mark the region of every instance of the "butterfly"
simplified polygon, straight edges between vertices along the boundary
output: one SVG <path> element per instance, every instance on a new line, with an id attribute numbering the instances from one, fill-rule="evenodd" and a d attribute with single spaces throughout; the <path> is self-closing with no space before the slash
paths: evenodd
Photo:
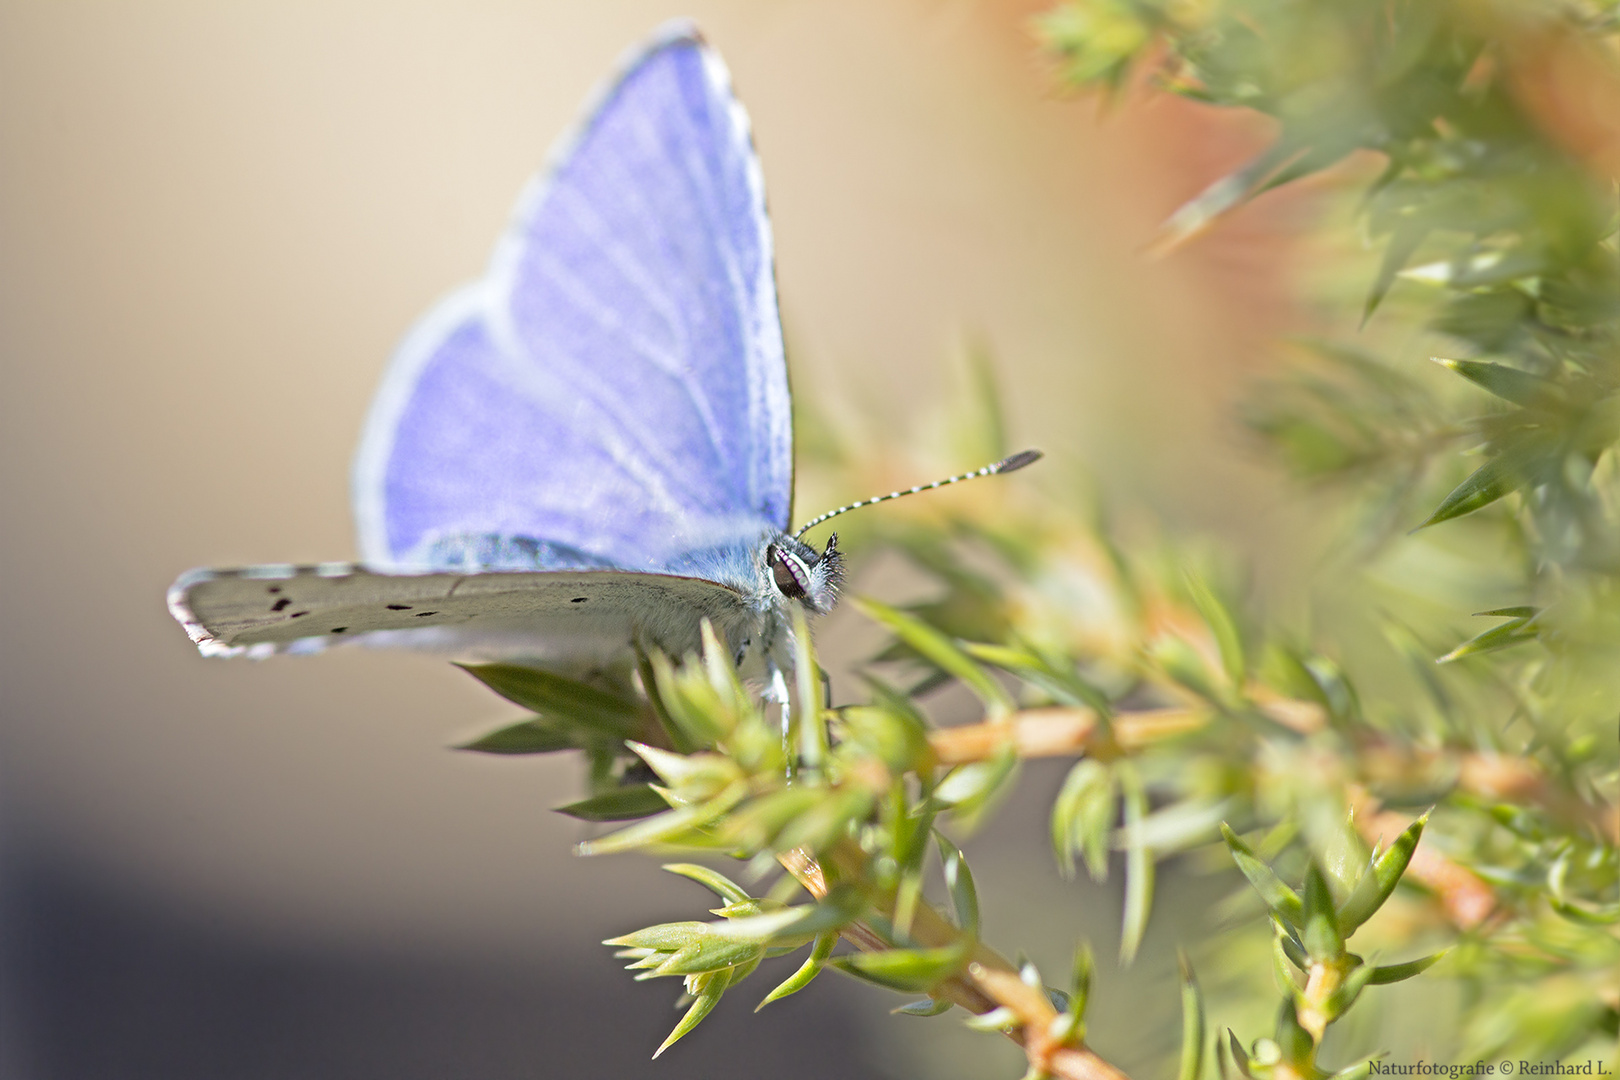
<path id="1" fill-rule="evenodd" d="M 698 648 L 705 620 L 740 665 L 756 657 L 778 685 L 793 656 L 791 604 L 822 615 L 835 605 L 844 568 L 835 533 L 819 551 L 789 531 L 794 476 L 791 405 L 762 178 L 748 122 L 720 59 L 689 23 L 668 24 L 624 61 L 524 193 L 483 277 L 446 298 L 417 323 L 394 357 L 367 418 L 352 475 L 361 562 L 188 571 L 168 591 L 169 609 L 204 655 L 261 657 L 351 641 L 443 651 L 468 657 L 579 665 L 616 661 L 637 648 L 683 655 Z M 1040 455 L 1030 451 L 914 491 L 1021 467 Z M 820 516 L 811 526 L 848 509 L 910 492 L 895 492 Z"/>

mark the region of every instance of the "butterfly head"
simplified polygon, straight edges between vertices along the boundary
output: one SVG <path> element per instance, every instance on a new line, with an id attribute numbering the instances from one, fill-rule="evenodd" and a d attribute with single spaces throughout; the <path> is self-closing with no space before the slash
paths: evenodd
<path id="1" fill-rule="evenodd" d="M 833 533 L 822 552 L 817 553 L 814 548 L 795 538 L 783 536 L 769 547 L 767 559 L 777 591 L 788 600 L 798 600 L 814 613 L 827 614 L 835 606 L 843 575 L 843 553 L 836 548 L 837 536 Z"/>

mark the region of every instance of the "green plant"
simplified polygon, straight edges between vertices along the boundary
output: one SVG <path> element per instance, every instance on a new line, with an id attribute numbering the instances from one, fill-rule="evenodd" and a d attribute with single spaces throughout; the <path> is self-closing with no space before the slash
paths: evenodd
<path id="1" fill-rule="evenodd" d="M 1085 1038 L 1092 959 L 1082 943 L 1065 991 L 984 944 L 975 880 L 952 839 L 990 814 L 1031 757 L 1077 757 L 1053 807 L 1050 829 L 1059 866 L 1099 878 L 1124 870 L 1123 958 L 1133 955 L 1151 918 L 1156 866 L 1173 857 L 1237 867 L 1252 889 L 1226 908 L 1227 926 L 1192 952 L 1222 973 L 1208 1000 L 1185 962 L 1182 1080 L 1198 1080 L 1210 1063 L 1267 1080 L 1366 1074 L 1378 1048 L 1328 1036 L 1378 986 L 1427 973 L 1467 989 L 1457 1058 L 1611 1053 L 1620 1018 L 1620 750 L 1614 727 L 1620 708 L 1620 271 L 1613 172 L 1620 159 L 1615 5 L 1401 0 L 1081 0 L 1051 8 L 1039 28 L 1070 81 L 1120 94 L 1138 82 L 1275 119 L 1273 145 L 1169 220 L 1162 247 L 1180 243 L 1266 190 L 1324 171 L 1377 257 L 1320 285 L 1339 324 L 1295 370 L 1258 389 L 1245 413 L 1254 432 L 1359 529 L 1362 566 L 1388 551 L 1426 546 L 1469 569 L 1492 628 L 1467 634 L 1459 615 L 1357 576 L 1357 593 L 1322 601 L 1360 609 L 1307 635 L 1241 606 L 1190 545 L 1119 534 L 1094 508 L 983 490 L 973 514 L 913 508 L 867 521 L 866 544 L 898 551 L 935 583 L 931 601 L 906 609 L 859 601 L 890 642 L 865 670 L 860 703 L 828 707 L 803 625 L 789 731 L 749 693 L 713 641 L 698 657 L 651 656 L 589 684 L 508 666 L 468 670 L 535 716 L 470 744 L 489 753 L 584 751 L 592 795 L 561 810 L 591 821 L 631 821 L 583 849 L 681 851 L 739 861 L 750 887 L 695 862 L 667 866 L 717 893 L 716 919 L 650 926 L 610 940 L 640 978 L 681 977 L 691 1005 L 664 1046 L 683 1036 L 765 961 L 809 950 L 760 1005 L 788 996 L 828 969 L 918 997 L 902 1010 L 926 1016 L 962 1005 L 975 1027 L 1004 1033 L 1025 1047 L 1032 1076 L 1116 1077 Z M 947 683 L 975 695 L 981 720 L 935 728 L 925 699 Z M 1211 1005 L 1240 1015 L 1276 1012 L 1267 1035 L 1210 1039 L 1204 1018 Z M 999 443 L 1000 420 L 989 396 L 966 437 Z M 1360 279 L 1359 296 L 1331 307 L 1345 273 Z"/>

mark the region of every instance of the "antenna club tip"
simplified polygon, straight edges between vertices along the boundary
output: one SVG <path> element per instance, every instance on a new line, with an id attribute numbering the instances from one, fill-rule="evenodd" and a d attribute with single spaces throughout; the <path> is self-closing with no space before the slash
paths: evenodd
<path id="1" fill-rule="evenodd" d="M 1036 462 L 1044 456 L 1042 451 L 1035 449 L 1027 449 L 1008 456 L 996 464 L 993 469 L 994 473 L 998 474 L 1016 471 Z"/>

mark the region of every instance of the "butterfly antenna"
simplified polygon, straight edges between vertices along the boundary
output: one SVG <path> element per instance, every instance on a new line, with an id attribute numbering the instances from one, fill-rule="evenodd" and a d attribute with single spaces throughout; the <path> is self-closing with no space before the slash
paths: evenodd
<path id="1" fill-rule="evenodd" d="M 935 489 L 968 480 L 1015 471 L 1033 463 L 1043 456 L 1042 451 L 1029 449 L 1014 454 L 974 471 L 950 477 L 926 484 L 858 501 L 821 515 L 802 526 L 794 535 L 796 539 L 815 526 L 849 511 L 878 503 Z"/>

